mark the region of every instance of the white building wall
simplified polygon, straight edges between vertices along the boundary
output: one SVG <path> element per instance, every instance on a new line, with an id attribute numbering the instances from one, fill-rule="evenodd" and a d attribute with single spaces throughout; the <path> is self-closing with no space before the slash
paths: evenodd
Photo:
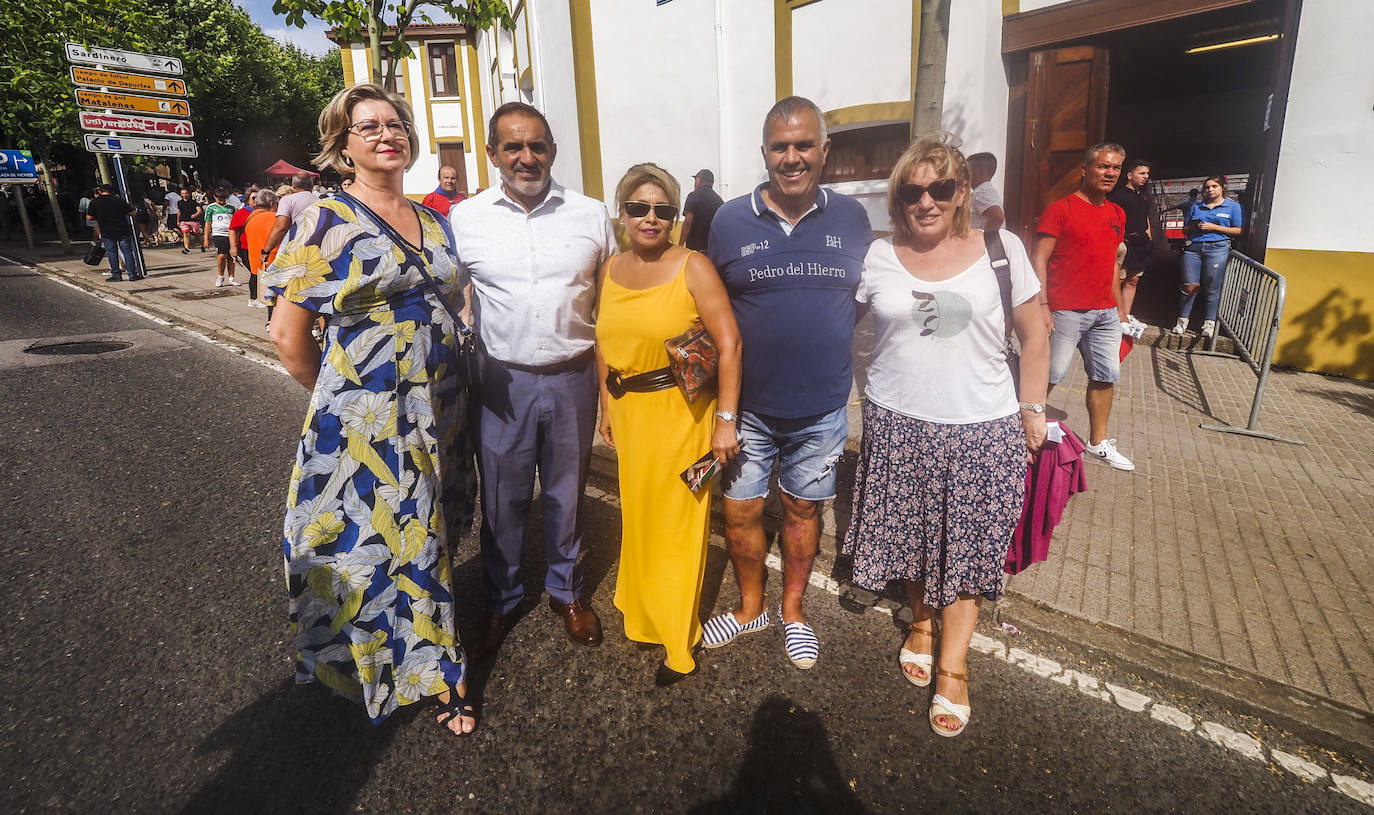
<path id="1" fill-rule="evenodd" d="M 824 112 L 864 104 L 905 101 L 911 99 L 911 60 L 912 4 L 909 0 L 829 0 L 800 7 L 792 11 L 793 55 L 793 93 L 812 99 Z"/>
<path id="2" fill-rule="evenodd" d="M 569 4 L 566 0 L 528 0 L 531 8 L 531 35 L 534 49 L 533 64 L 535 97 L 532 104 L 544 113 L 554 131 L 558 151 L 552 175 L 559 183 L 580 192 L 584 189 L 575 80 L 573 69 L 572 32 Z M 492 167 L 491 184 L 500 182 Z M 601 19 L 601 15 L 594 15 L 593 26 Z M 487 112 L 488 117 L 497 105 L 491 105 Z M 598 53 L 597 73 L 601 72 Z"/>
<path id="3" fill-rule="evenodd" d="M 993 182 L 1002 192 L 1006 155 L 1008 86 L 1005 67 L 1001 57 L 1002 13 L 1000 0 L 966 0 L 951 6 L 945 92 L 943 103 L 942 128 L 959 138 L 961 148 L 965 153 L 992 152 L 999 159 L 999 171 Z"/>
<path id="4" fill-rule="evenodd" d="M 604 0 L 593 5 L 596 11 L 593 21 L 603 177 L 603 187 L 608 204 L 613 202 L 615 185 L 630 166 L 647 160 L 664 168 L 680 182 L 684 196 L 691 188 L 691 175 L 703 167 L 716 169 L 721 161 L 716 73 L 714 11 L 711 5 L 679 2 L 658 6 L 638 0 Z M 650 31 L 660 32 L 660 36 L 644 36 Z"/>
<path id="5" fill-rule="evenodd" d="M 1305 3 L 1302 9 L 1276 179 L 1268 243 L 1271 248 L 1306 249 L 1374 253 L 1374 231 L 1356 226 L 1374 210 L 1374 165 L 1369 162 L 1369 146 L 1374 143 L 1374 115 L 1370 109 L 1374 94 L 1374 51 L 1366 42 L 1374 26 L 1374 3 Z M 1330 200 L 1330 191 L 1339 189 L 1338 207 L 1314 206 L 1314 202 Z"/>
<path id="6" fill-rule="evenodd" d="M 766 178 L 761 150 L 763 117 L 776 100 L 776 79 L 774 55 L 774 9 L 772 0 L 714 0 L 719 23 L 717 64 L 719 108 L 719 166 L 710 168 L 717 174 L 716 192 L 727 200 L 749 192 Z"/>

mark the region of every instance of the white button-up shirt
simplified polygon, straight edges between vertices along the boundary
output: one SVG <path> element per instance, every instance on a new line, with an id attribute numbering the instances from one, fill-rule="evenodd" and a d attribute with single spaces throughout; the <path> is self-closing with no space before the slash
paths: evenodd
<path id="1" fill-rule="evenodd" d="M 489 355 L 501 362 L 532 366 L 547 366 L 570 360 L 593 346 L 595 339 L 593 314 L 596 300 L 596 274 L 600 264 L 616 250 L 613 230 L 605 205 L 553 182 L 544 201 L 529 212 L 509 198 L 499 184 L 454 206 L 449 216 L 461 265 L 472 275 L 476 328 Z"/>

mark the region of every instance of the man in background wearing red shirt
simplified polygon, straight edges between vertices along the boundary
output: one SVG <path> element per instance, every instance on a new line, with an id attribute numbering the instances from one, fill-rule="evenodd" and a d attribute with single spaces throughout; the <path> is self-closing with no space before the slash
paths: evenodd
<path id="1" fill-rule="evenodd" d="M 1120 470 L 1132 471 L 1135 465 L 1116 449 L 1116 440 L 1107 437 L 1107 425 L 1120 368 L 1121 322 L 1127 318 L 1121 311 L 1121 282 L 1116 269 L 1117 250 L 1125 235 L 1125 212 L 1106 198 L 1119 180 L 1126 154 L 1122 146 L 1108 143 L 1091 146 L 1085 153 L 1080 189 L 1053 203 L 1040 216 L 1032 262 L 1045 294 L 1046 319 L 1050 329 L 1051 357 L 1049 379 L 1051 389 L 1066 376 L 1076 347 L 1080 352 L 1088 379 L 1086 402 L 1090 425 L 1089 454 Z"/>
<path id="2" fill-rule="evenodd" d="M 437 211 L 442 215 L 447 217 L 452 206 L 457 203 L 466 199 L 467 194 L 458 190 L 458 172 L 453 166 L 442 166 L 439 172 L 439 187 L 434 191 L 426 195 L 421 203 Z"/>

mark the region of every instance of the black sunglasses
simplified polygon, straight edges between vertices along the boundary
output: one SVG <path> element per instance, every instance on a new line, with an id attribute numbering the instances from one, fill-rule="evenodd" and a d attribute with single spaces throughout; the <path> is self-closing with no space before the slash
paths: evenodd
<path id="1" fill-rule="evenodd" d="M 904 205 L 914 205 L 919 203 L 924 195 L 928 192 L 933 201 L 940 202 L 946 202 L 951 201 L 958 189 L 958 180 L 953 178 L 945 178 L 927 185 L 908 183 L 897 185 L 897 196 Z"/>
<path id="2" fill-rule="evenodd" d="M 647 216 L 651 209 L 660 220 L 667 221 L 674 221 L 678 213 L 678 208 L 672 204 L 662 203 L 650 205 L 646 202 L 630 200 L 622 203 L 622 207 L 628 216 L 638 218 Z"/>

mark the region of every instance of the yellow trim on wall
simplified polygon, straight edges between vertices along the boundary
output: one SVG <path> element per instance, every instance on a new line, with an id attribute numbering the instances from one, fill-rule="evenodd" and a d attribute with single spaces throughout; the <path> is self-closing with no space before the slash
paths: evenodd
<path id="1" fill-rule="evenodd" d="M 793 91 L 792 20 L 791 16 L 792 4 L 790 0 L 774 0 L 775 96 L 779 100 L 792 95 Z"/>
<path id="2" fill-rule="evenodd" d="M 530 32 L 530 21 L 531 11 L 527 4 L 524 10 L 524 26 L 526 45 L 526 53 L 529 64 L 526 68 L 527 72 L 532 70 L 533 58 L 532 42 Z"/>
<path id="3" fill-rule="evenodd" d="M 1374 321 L 1374 253 L 1270 248 L 1266 252 L 1264 264 L 1287 279 L 1287 299 L 1280 328 L 1274 362 L 1291 367 L 1370 380 L 1374 378 L 1374 334 L 1369 327 Z"/>
<path id="4" fill-rule="evenodd" d="M 599 122 L 591 13 L 591 0 L 569 0 L 570 19 L 573 36 L 573 66 L 579 130 L 583 193 L 592 198 L 600 200 L 604 198 Z"/>
<path id="5" fill-rule="evenodd" d="M 419 45 L 419 53 L 422 75 L 422 92 L 428 130 L 427 130 L 429 150 L 432 155 L 437 155 L 434 120 L 430 94 L 428 43 L 421 41 Z"/>
<path id="6" fill-rule="evenodd" d="M 354 66 L 353 62 L 354 56 L 354 50 L 351 44 L 346 46 L 341 46 L 342 67 L 345 87 L 350 87 L 356 84 Z"/>
<path id="7" fill-rule="evenodd" d="M 1020 11 L 1020 0 L 1002 0 L 1002 12 L 1004 17 L 1019 13 Z"/>
<path id="8" fill-rule="evenodd" d="M 824 112 L 826 127 L 833 127 L 859 123 L 893 121 L 911 121 L 914 107 L 912 100 L 856 105 Z"/>
<path id="9" fill-rule="evenodd" d="M 921 0 L 912 0 L 912 23 L 910 77 L 910 97 L 912 104 L 912 112 L 908 116 L 914 120 L 914 110 L 916 95 L 916 86 L 919 69 L 919 52 L 921 36 L 922 4 Z"/>
<path id="10" fill-rule="evenodd" d="M 463 41 L 464 58 L 467 62 L 470 93 L 465 96 L 467 109 L 470 117 L 472 139 L 465 143 L 465 149 L 470 148 L 474 142 L 477 155 L 477 173 L 479 186 L 483 189 L 489 188 L 489 177 L 488 172 L 489 162 L 486 152 L 486 123 L 483 111 L 478 56 L 473 35 L 469 34 Z"/>

